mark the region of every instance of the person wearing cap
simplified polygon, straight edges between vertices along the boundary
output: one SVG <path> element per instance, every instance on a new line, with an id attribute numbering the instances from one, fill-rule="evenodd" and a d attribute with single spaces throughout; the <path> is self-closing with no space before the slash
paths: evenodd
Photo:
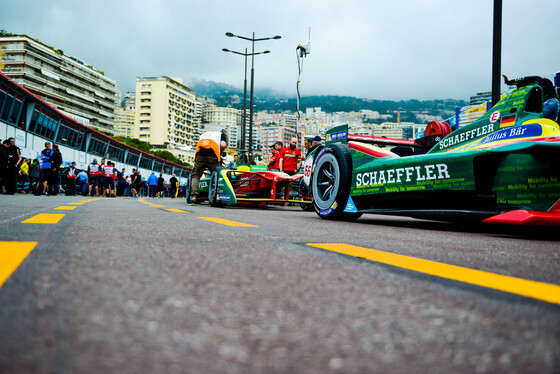
<path id="1" fill-rule="evenodd" d="M 48 188 L 48 184 L 51 179 L 52 165 L 52 157 L 54 152 L 51 148 L 52 145 L 51 142 L 46 142 L 44 150 L 39 153 L 38 159 L 40 163 L 40 171 L 39 182 L 37 185 L 37 193 L 40 194 L 47 195 Z M 42 191 L 40 191 L 40 186 L 42 183 Z"/>
<path id="2" fill-rule="evenodd" d="M 314 137 L 312 141 L 312 146 L 311 150 L 312 150 L 318 146 L 322 144 L 322 138 L 318 135 Z"/>

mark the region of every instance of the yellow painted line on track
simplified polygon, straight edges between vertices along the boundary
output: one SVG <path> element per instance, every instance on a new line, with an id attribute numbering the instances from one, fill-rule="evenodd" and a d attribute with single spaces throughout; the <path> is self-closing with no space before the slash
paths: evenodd
<path id="1" fill-rule="evenodd" d="M 19 266 L 28 255 L 36 246 L 38 242 L 12 242 L 0 241 L 0 288 L 4 283 Z"/>
<path id="2" fill-rule="evenodd" d="M 74 205 L 83 205 L 86 203 L 84 202 L 71 202 L 67 204 Z"/>
<path id="3" fill-rule="evenodd" d="M 149 203 L 150 206 L 155 207 L 166 207 L 164 205 L 150 204 Z"/>
<path id="4" fill-rule="evenodd" d="M 66 214 L 56 214 L 42 213 L 34 216 L 26 220 L 22 221 L 22 223 L 48 224 L 55 224 L 59 222 L 65 215 Z"/>
<path id="5" fill-rule="evenodd" d="M 76 206 L 60 206 L 56 208 L 53 209 L 56 210 L 72 210 L 76 208 Z"/>
<path id="6" fill-rule="evenodd" d="M 355 257 L 362 258 L 381 263 L 418 272 L 461 282 L 523 296 L 555 304 L 560 304 L 560 286 L 552 284 L 508 276 L 477 270 L 391 253 L 340 243 L 308 243 L 307 245 Z"/>
<path id="7" fill-rule="evenodd" d="M 167 208 L 168 209 L 164 209 L 164 210 L 172 212 L 181 213 L 191 213 L 191 212 L 179 209 Z"/>
<path id="8" fill-rule="evenodd" d="M 238 227 L 260 227 L 258 226 L 244 223 L 240 222 L 232 221 L 225 219 L 213 217 L 197 217 L 197 218 L 225 225 L 229 226 Z"/>

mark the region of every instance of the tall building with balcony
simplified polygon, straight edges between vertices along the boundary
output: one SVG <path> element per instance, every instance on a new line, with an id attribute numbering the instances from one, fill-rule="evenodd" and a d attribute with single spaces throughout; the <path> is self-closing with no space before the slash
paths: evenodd
<path id="1" fill-rule="evenodd" d="M 135 111 L 136 93 L 134 92 L 126 92 L 125 96 L 124 97 L 124 109 L 126 110 Z"/>
<path id="2" fill-rule="evenodd" d="M 115 112 L 114 132 L 114 136 L 120 136 L 130 138 L 134 137 L 135 110 L 127 110 L 126 107 L 124 108 L 119 107 Z"/>
<path id="3" fill-rule="evenodd" d="M 73 119 L 86 125 L 109 133 L 113 133 L 115 111 L 120 105 L 120 92 L 117 87 L 116 82 L 108 78 L 101 72 L 73 57 L 65 55 L 61 50 L 50 47 L 26 35 L 16 35 L 12 36 L 0 36 L 0 46 L 2 50 L 2 72 L 43 100 Z"/>
<path id="4" fill-rule="evenodd" d="M 194 163 L 194 149 L 198 139 L 195 129 L 195 92 L 183 84 L 181 78 L 170 78 L 162 75 L 161 77 L 153 77 L 137 78 L 136 87 L 136 112 L 134 128 L 134 137 L 138 139 L 149 143 L 156 148 L 168 150 L 183 161 L 190 163 Z"/>

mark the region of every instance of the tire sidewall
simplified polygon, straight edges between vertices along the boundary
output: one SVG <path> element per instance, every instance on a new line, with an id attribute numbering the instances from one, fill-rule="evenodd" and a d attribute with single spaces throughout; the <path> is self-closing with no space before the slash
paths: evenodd
<path id="1" fill-rule="evenodd" d="M 347 145 L 339 144 L 333 144 L 328 146 L 322 154 L 317 159 L 311 181 L 311 193 L 314 200 L 313 204 L 316 212 L 320 217 L 330 219 L 328 218 L 337 219 L 342 218 L 343 213 L 350 191 L 352 167 L 352 161 L 349 149 Z M 334 190 L 332 196 L 326 200 L 322 200 L 322 195 L 318 189 L 318 184 L 321 180 L 321 174 L 323 167 L 328 163 L 332 163 L 335 173 Z"/>

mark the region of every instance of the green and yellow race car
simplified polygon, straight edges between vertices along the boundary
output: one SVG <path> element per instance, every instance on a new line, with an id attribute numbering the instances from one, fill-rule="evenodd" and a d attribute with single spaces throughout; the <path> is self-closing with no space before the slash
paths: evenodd
<path id="1" fill-rule="evenodd" d="M 543 117 L 543 90 L 539 85 L 540 77 L 528 77 L 505 82 L 517 86 L 485 114 L 471 124 L 454 130 L 446 122 L 433 122 L 428 125 L 423 138 L 415 140 L 390 139 L 349 134 L 347 126 L 336 127 L 327 132 L 326 145 L 315 150 L 304 161 L 304 183 L 311 193 L 316 214 L 325 219 L 353 220 L 365 213 L 397 215 L 448 221 L 472 220 L 494 223 L 521 225 L 547 225 L 560 226 L 560 129 L 558 123 Z"/>

